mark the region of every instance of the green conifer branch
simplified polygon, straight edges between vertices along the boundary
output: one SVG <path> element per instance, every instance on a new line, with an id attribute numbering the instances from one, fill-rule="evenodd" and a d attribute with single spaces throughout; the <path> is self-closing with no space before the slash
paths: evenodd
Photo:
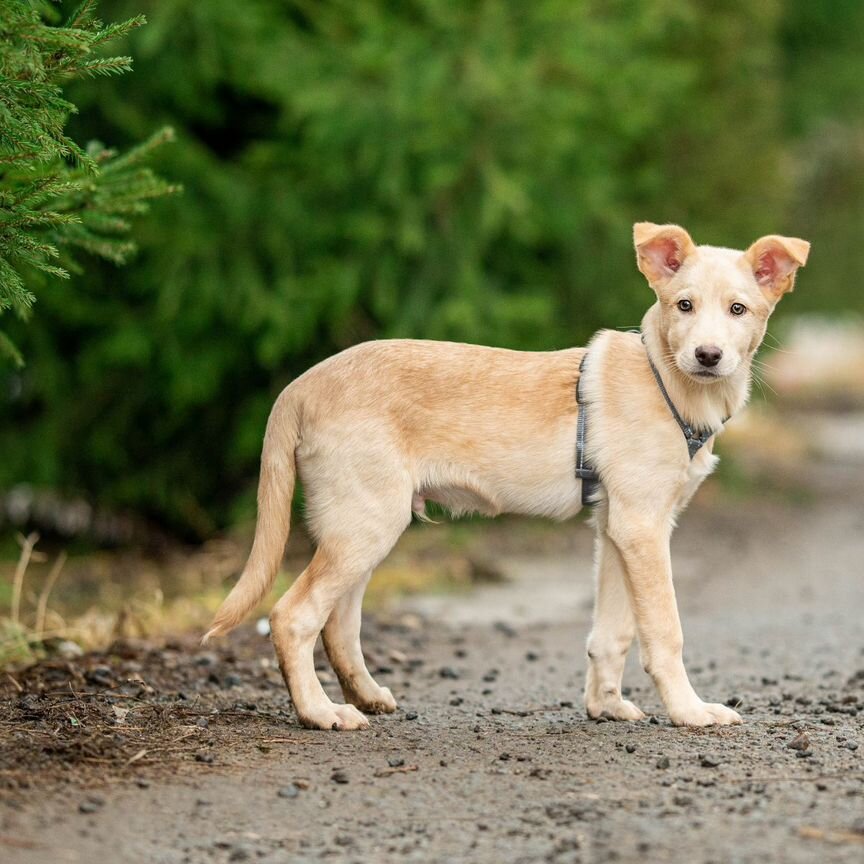
<path id="1" fill-rule="evenodd" d="M 143 15 L 106 25 L 95 17 L 97 0 L 84 0 L 62 23 L 52 7 L 37 3 L 0 0 L 0 310 L 25 315 L 36 300 L 26 286 L 29 273 L 40 272 L 56 278 L 69 278 L 69 272 L 80 269 L 72 254 L 76 249 L 122 264 L 135 252 L 135 244 L 126 237 L 132 226 L 130 217 L 146 212 L 152 199 L 176 192 L 178 187 L 161 179 L 143 164 L 156 147 L 173 139 L 173 131 L 165 128 L 122 156 L 98 143 L 82 147 L 64 132 L 68 121 L 78 108 L 64 96 L 62 86 L 71 79 L 121 74 L 132 69 L 131 56 L 99 56 L 103 44 L 122 38 L 147 22 Z M 20 363 L 20 355 L 7 337 L 0 333 L 0 354 Z"/>

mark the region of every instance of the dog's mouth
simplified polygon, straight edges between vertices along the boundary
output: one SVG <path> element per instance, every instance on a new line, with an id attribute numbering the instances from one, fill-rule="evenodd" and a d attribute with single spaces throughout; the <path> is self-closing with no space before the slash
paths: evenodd
<path id="1" fill-rule="evenodd" d="M 701 368 L 686 368 L 679 367 L 683 373 L 692 379 L 701 383 L 707 383 L 724 379 L 727 375 L 715 369 Z"/>

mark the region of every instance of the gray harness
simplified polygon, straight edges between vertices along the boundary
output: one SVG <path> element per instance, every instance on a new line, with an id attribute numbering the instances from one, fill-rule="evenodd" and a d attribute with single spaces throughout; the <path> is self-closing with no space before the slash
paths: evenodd
<path id="1" fill-rule="evenodd" d="M 601 483 L 599 474 L 586 459 L 585 447 L 587 428 L 587 406 L 582 393 L 582 378 L 588 354 L 587 351 L 580 364 L 580 373 L 576 388 L 576 400 L 579 408 L 576 437 L 576 461 L 575 476 L 582 481 L 582 506 L 597 504 L 596 493 Z M 659 389 L 673 417 L 681 430 L 686 442 L 691 461 L 699 451 L 718 430 L 710 429 L 695 430 L 683 419 L 669 396 L 661 377 L 646 348 L 646 357 Z M 726 417 L 723 421 L 724 425 L 730 419 Z M 644 334 L 642 340 L 644 346 Z"/>

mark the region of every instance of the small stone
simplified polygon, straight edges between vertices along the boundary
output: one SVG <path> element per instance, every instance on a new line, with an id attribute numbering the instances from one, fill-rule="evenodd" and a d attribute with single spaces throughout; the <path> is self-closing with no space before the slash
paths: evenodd
<path id="1" fill-rule="evenodd" d="M 335 770 L 330 777 L 332 781 L 338 784 L 345 784 L 349 783 L 349 777 L 345 771 L 341 770 Z"/>
<path id="2" fill-rule="evenodd" d="M 73 659 L 80 658 L 84 652 L 80 645 L 70 640 L 63 640 L 56 645 L 55 652 L 65 659 Z"/>
<path id="3" fill-rule="evenodd" d="M 99 811 L 104 805 L 104 799 L 98 796 L 90 796 L 80 804 L 78 810 L 83 814 L 91 814 Z"/>
<path id="4" fill-rule="evenodd" d="M 670 768 L 670 760 L 668 756 L 662 756 L 657 760 L 656 764 L 656 768 L 663 770 Z"/>
<path id="5" fill-rule="evenodd" d="M 631 754 L 635 752 L 636 750 L 636 745 L 632 744 L 633 743 L 629 743 L 625 745 L 625 748 L 626 752 Z"/>
<path id="6" fill-rule="evenodd" d="M 215 760 L 213 755 L 208 753 L 201 752 L 196 754 L 195 759 L 198 762 L 206 764 L 212 764 Z"/>
<path id="7" fill-rule="evenodd" d="M 405 719 L 411 721 L 416 720 L 419 716 L 416 711 L 408 711 L 405 715 Z"/>
<path id="8" fill-rule="evenodd" d="M 505 752 L 504 752 L 499 755 L 499 760 L 504 761 L 509 761 L 511 757 L 509 753 Z"/>
<path id="9" fill-rule="evenodd" d="M 293 783 L 280 788 L 277 793 L 278 797 L 288 799 L 292 799 L 298 797 L 300 789 L 294 784 Z"/>
<path id="10" fill-rule="evenodd" d="M 811 745 L 810 739 L 806 732 L 802 731 L 786 744 L 787 748 L 797 751 L 805 751 L 809 749 Z"/>
<path id="11" fill-rule="evenodd" d="M 710 754 L 703 754 L 700 758 L 700 765 L 705 768 L 714 768 L 719 766 L 722 762 L 718 758 Z"/>
<path id="12" fill-rule="evenodd" d="M 242 679 L 237 675 L 233 673 L 230 673 L 225 676 L 224 681 L 224 686 L 229 688 L 238 687 L 242 683 Z"/>
<path id="13" fill-rule="evenodd" d="M 456 670 L 448 666 L 439 668 L 439 677 L 447 679 L 452 679 L 454 680 L 460 678 L 460 674 Z"/>
<path id="14" fill-rule="evenodd" d="M 248 860 L 250 856 L 249 851 L 243 846 L 238 845 L 231 848 L 228 859 L 230 861 L 241 861 Z"/>
<path id="15" fill-rule="evenodd" d="M 802 751 L 798 750 L 795 754 L 797 758 L 808 758 L 814 755 L 812 750 L 804 750 Z"/>
<path id="16" fill-rule="evenodd" d="M 677 806 L 685 807 L 690 805 L 692 802 L 692 797 L 685 795 L 676 795 L 673 799 L 673 803 Z"/>
<path id="17" fill-rule="evenodd" d="M 403 766 L 405 762 L 404 758 L 398 757 L 391 757 L 387 760 L 388 762 L 388 767 L 395 768 Z"/>
<path id="18" fill-rule="evenodd" d="M 859 746 L 857 742 L 851 740 L 846 742 L 845 746 L 848 750 L 853 751 L 857 750 Z"/>
<path id="19" fill-rule="evenodd" d="M 529 662 L 534 662 L 540 659 L 540 655 L 536 652 L 532 651 L 528 651 L 525 655 L 525 659 Z"/>
<path id="20" fill-rule="evenodd" d="M 454 707 L 459 706 L 464 703 L 462 697 L 455 697 L 450 699 L 449 704 Z"/>

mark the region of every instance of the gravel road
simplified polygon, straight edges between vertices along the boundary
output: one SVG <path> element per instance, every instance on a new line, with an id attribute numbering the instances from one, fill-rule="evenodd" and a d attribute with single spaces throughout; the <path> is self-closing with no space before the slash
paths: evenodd
<path id="1" fill-rule="evenodd" d="M 672 547 L 691 678 L 703 698 L 735 704 L 746 720 L 742 727 L 688 731 L 670 726 L 646 677 L 632 658 L 624 684 L 650 718 L 637 724 L 587 721 L 582 708 L 583 648 L 590 617 L 589 529 L 571 524 L 568 552 L 501 560 L 508 581 L 465 595 L 417 599 L 368 625 L 364 641 L 377 675 L 401 701 L 397 714 L 374 719 L 369 732 L 335 734 L 297 728 L 266 641 L 249 629 L 210 653 L 183 639 L 159 647 L 129 646 L 24 673 L 1 690 L 0 859 L 7 864 L 54 862 L 352 862 L 716 862 L 859 862 L 864 860 L 864 511 L 861 506 L 862 464 L 834 463 L 807 477 L 808 502 L 793 504 L 770 497 L 734 504 L 703 501 L 684 517 Z"/>

